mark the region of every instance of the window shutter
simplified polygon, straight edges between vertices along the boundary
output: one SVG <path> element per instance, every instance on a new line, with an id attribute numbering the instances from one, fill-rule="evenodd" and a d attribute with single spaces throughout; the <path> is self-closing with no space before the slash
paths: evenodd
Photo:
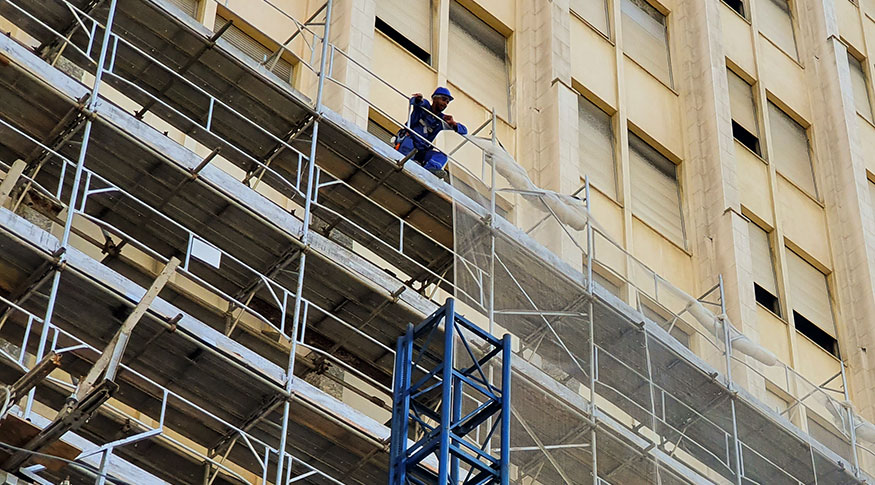
<path id="1" fill-rule="evenodd" d="M 611 117 L 582 96 L 578 96 L 579 128 L 579 147 L 581 174 L 590 176 L 590 182 L 611 197 L 615 199 L 617 195 L 616 172 L 616 167 L 614 155 Z"/>
<path id="2" fill-rule="evenodd" d="M 367 131 L 386 143 L 391 145 L 391 139 L 394 135 L 393 133 L 374 121 L 373 119 L 369 118 L 368 120 Z"/>
<path id="3" fill-rule="evenodd" d="M 221 37 L 239 49 L 245 54 L 253 59 L 258 63 L 262 63 L 272 55 L 273 50 L 264 45 L 241 29 L 236 25 L 232 25 Z M 285 82 L 292 83 L 292 66 L 290 62 L 284 58 L 280 57 L 271 71 Z M 214 31 L 217 31 L 229 21 L 220 15 L 216 16 Z"/>
<path id="4" fill-rule="evenodd" d="M 608 13 L 608 4 L 607 0 L 571 0 L 570 5 L 571 9 L 577 13 L 598 30 L 607 36 L 610 36 L 609 20 Z"/>
<path id="5" fill-rule="evenodd" d="M 450 81 L 462 88 L 475 99 L 488 108 L 494 107 L 497 113 L 506 117 L 509 113 L 509 88 L 508 83 L 506 39 L 502 34 L 489 26 L 457 2 L 453 0 L 450 4 L 449 45 L 448 72 Z"/>
<path id="6" fill-rule="evenodd" d="M 430 0 L 378 0 L 376 7 L 376 16 L 396 31 L 429 54 L 432 50 L 432 21 L 433 17 Z"/>
<path id="7" fill-rule="evenodd" d="M 197 17 L 198 0 L 169 0 L 169 4 L 170 3 L 176 6 L 181 10 L 187 15 L 194 18 L 198 18 Z"/>
<path id="8" fill-rule="evenodd" d="M 870 180 L 867 181 L 870 197 L 870 203 L 872 211 L 869 216 L 875 219 L 875 184 Z"/>
<path id="9" fill-rule="evenodd" d="M 629 133 L 632 209 L 634 214 L 666 237 L 682 246 L 685 246 L 677 173 L 677 166 L 632 133 Z"/>
<path id="10" fill-rule="evenodd" d="M 848 58 L 853 88 L 854 100 L 857 111 L 870 121 L 873 119 L 873 116 L 869 95 L 866 76 L 861 62 L 848 52 Z"/>
<path id="11" fill-rule="evenodd" d="M 754 282 L 769 292 L 774 296 L 778 295 L 776 279 L 771 248 L 768 235 L 765 231 L 755 224 L 749 222 L 749 236 L 751 256 L 753 266 L 752 270 Z"/>
<path id="12" fill-rule="evenodd" d="M 758 137 L 759 136 L 755 105 L 752 87 L 743 79 L 732 71 L 727 68 L 727 76 L 729 88 L 731 111 L 731 118 L 752 134 Z"/>
<path id="13" fill-rule="evenodd" d="M 771 154 L 777 170 L 789 179 L 813 195 L 817 195 L 816 187 L 806 130 L 794 120 L 769 101 L 769 123 L 771 128 L 772 146 Z"/>
<path id="14" fill-rule="evenodd" d="M 759 8 L 762 30 L 768 38 L 788 54 L 795 59 L 798 57 L 795 40 L 791 10 L 787 0 L 760 0 L 755 3 Z"/>
<path id="15" fill-rule="evenodd" d="M 835 327 L 832 312 L 826 276 L 795 253 L 788 249 L 787 253 L 789 289 L 793 309 L 816 325 L 822 330 L 836 339 Z"/>
<path id="16" fill-rule="evenodd" d="M 656 77 L 670 86 L 672 85 L 667 34 L 666 17 L 644 0 L 621 0 L 623 49 L 626 53 Z"/>

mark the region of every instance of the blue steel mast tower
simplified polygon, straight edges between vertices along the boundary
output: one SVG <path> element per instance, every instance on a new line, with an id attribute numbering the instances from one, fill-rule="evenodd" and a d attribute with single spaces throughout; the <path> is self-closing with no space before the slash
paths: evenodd
<path id="1" fill-rule="evenodd" d="M 417 326 L 409 325 L 406 334 L 398 339 L 395 369 L 389 485 L 466 485 L 509 484 L 509 468 L 511 347 L 509 334 L 498 339 L 454 312 L 454 299 L 448 299 L 445 304 Z M 437 457 L 437 469 L 425 463 L 429 456 Z M 498 385 L 490 381 L 489 374 L 500 378 Z M 462 360 L 464 367 L 457 366 Z"/>

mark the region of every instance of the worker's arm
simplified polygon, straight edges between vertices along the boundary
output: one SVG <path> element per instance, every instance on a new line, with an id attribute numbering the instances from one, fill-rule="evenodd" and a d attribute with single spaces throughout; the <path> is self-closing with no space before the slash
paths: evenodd
<path id="1" fill-rule="evenodd" d="M 445 114 L 442 116 L 445 123 L 454 131 L 462 135 L 466 135 L 468 132 L 467 128 L 461 123 L 456 122 L 452 116 L 452 115 Z"/>

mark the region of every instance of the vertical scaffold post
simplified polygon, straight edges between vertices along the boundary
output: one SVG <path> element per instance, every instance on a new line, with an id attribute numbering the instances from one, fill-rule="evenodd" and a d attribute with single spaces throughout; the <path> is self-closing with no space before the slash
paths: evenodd
<path id="1" fill-rule="evenodd" d="M 732 436 L 734 452 L 736 479 L 737 485 L 742 485 L 743 481 L 743 459 L 738 430 L 735 400 L 736 402 L 736 393 L 732 375 L 731 366 L 732 334 L 730 330 L 728 320 L 725 316 L 726 312 L 724 283 L 722 274 L 719 274 L 718 279 L 720 302 L 722 321 L 722 326 L 724 342 L 727 382 L 730 394 L 730 405 L 732 421 Z"/>
<path id="2" fill-rule="evenodd" d="M 511 362 L 511 347 L 509 334 L 499 339 L 454 312 L 454 300 L 448 299 L 446 303 L 416 327 L 409 326 L 405 335 L 399 338 L 396 348 L 389 485 L 426 484 L 439 485 L 509 485 Z M 493 383 L 487 377 L 489 368 L 502 377 L 500 383 Z"/>
<path id="3" fill-rule="evenodd" d="M 92 129 L 93 117 L 88 116 L 85 124 L 77 162 L 61 240 L 61 247 L 65 250 L 56 266 L 42 327 L 36 358 L 38 362 L 44 357 L 47 344 L 48 332 L 51 327 L 52 320 L 60 286 L 61 274 L 67 254 L 73 222 L 80 190 L 80 186 Z M 111 0 L 108 11 L 102 42 L 90 95 L 85 110 L 89 113 L 94 113 L 96 109 L 108 52 L 118 0 Z M 27 420 L 31 412 L 35 388 L 28 395 L 25 414 Z"/>
<path id="4" fill-rule="evenodd" d="M 599 485 L 598 470 L 597 448 L 596 444 L 597 436 L 596 397 L 595 388 L 597 364 L 596 359 L 596 352 L 594 340 L 594 318 L 593 314 L 594 308 L 593 300 L 594 296 L 593 270 L 594 254 L 594 233 L 592 225 L 590 184 L 588 174 L 584 182 L 585 206 L 587 218 L 585 227 L 587 240 L 586 261 L 586 282 L 588 294 L 587 315 L 588 329 L 590 337 L 589 346 L 589 394 L 591 415 L 590 445 L 592 461 L 592 477 L 593 485 Z"/>
<path id="5" fill-rule="evenodd" d="M 302 304 L 307 304 L 302 298 L 308 245 L 309 247 L 309 228 L 312 212 L 312 202 L 316 194 L 316 156 L 318 141 L 319 128 L 326 74 L 328 68 L 327 59 L 330 43 L 333 0 L 326 0 L 325 15 L 317 90 L 317 94 L 314 106 L 315 117 L 312 126 L 312 132 L 308 162 L 308 169 L 305 204 L 301 239 L 304 245 L 299 258 L 299 269 L 296 285 L 293 315 L 293 322 L 290 338 L 291 342 L 286 375 L 286 383 L 285 390 L 288 395 L 283 405 L 281 431 L 276 472 L 276 484 L 282 483 L 283 471 L 288 433 L 290 411 L 298 337 L 302 325 L 306 323 L 302 321 L 302 314 L 306 314 L 302 309 Z"/>

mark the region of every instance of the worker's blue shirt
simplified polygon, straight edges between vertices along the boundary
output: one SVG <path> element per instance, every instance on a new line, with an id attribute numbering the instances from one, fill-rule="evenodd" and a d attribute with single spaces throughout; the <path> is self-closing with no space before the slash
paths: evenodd
<path id="1" fill-rule="evenodd" d="M 413 135 L 405 136 L 398 150 L 405 155 L 416 148 L 419 152 L 415 158 L 420 159 L 429 168 L 441 168 L 447 163 L 447 156 L 431 147 L 426 141 L 433 143 L 439 132 L 443 130 L 452 130 L 464 135 L 469 132 L 463 124 L 457 122 L 455 130 L 441 118 L 440 114 L 434 114 L 431 110 L 431 105 L 429 101 L 424 99 L 417 103 L 416 98 L 411 98 L 409 103 L 413 106 L 408 127 L 420 136 Z"/>
<path id="2" fill-rule="evenodd" d="M 410 98 L 410 104 L 414 106 L 410 117 L 409 128 L 430 142 L 433 143 L 438 133 L 443 130 L 454 130 L 448 124 L 441 119 L 441 115 L 431 112 L 431 105 L 429 101 L 424 99 L 417 103 L 415 98 Z M 428 148 L 428 144 L 423 140 L 418 137 L 414 136 L 414 145 L 419 151 Z M 463 135 L 468 133 L 467 129 L 462 123 L 457 123 L 455 131 Z"/>

